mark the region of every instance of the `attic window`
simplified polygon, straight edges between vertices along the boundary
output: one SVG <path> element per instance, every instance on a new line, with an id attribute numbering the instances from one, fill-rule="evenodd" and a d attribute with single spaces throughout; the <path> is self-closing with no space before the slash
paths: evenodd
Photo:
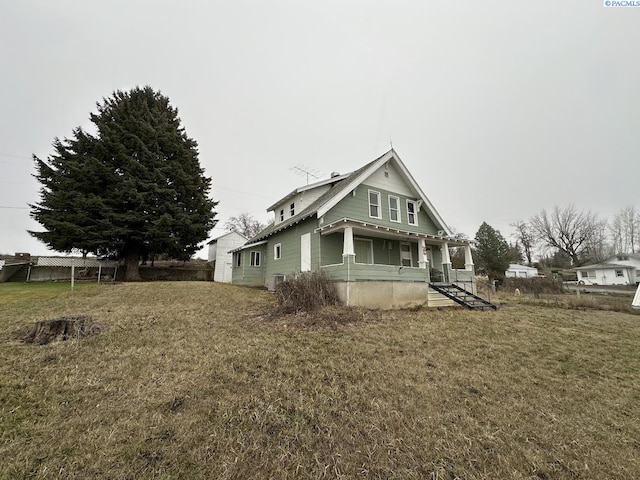
<path id="1" fill-rule="evenodd" d="M 281 209 L 279 213 L 279 215 L 280 221 L 284 221 L 284 209 Z"/>
<path id="2" fill-rule="evenodd" d="M 295 203 L 291 203 L 290 206 L 290 215 L 292 218 L 295 214 Z"/>

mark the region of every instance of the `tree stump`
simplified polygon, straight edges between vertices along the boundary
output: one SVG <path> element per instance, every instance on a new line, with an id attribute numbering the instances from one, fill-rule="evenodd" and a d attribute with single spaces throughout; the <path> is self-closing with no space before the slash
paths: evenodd
<path id="1" fill-rule="evenodd" d="M 66 340 L 70 338 L 77 338 L 86 336 L 96 332 L 91 323 L 90 317 L 86 316 L 67 316 L 58 318 L 35 322 L 29 334 L 24 337 L 25 343 L 32 343 L 38 345 L 44 345 L 56 340 Z"/>

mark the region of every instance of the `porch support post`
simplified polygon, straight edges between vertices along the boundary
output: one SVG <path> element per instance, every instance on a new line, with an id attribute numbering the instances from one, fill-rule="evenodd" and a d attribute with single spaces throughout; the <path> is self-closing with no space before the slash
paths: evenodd
<path id="1" fill-rule="evenodd" d="M 465 270 L 468 271 L 473 271 L 474 267 L 474 265 L 471 253 L 471 247 L 470 245 L 466 245 L 464 250 L 465 254 Z"/>
<path id="2" fill-rule="evenodd" d="M 353 231 L 352 227 L 348 226 L 344 227 L 343 252 L 343 257 L 349 255 L 355 255 L 354 246 L 353 235 Z"/>
<path id="3" fill-rule="evenodd" d="M 448 243 L 446 242 L 440 246 L 441 255 L 442 259 L 443 279 L 446 283 L 450 281 L 450 273 L 451 261 L 450 259 Z"/>
<path id="4" fill-rule="evenodd" d="M 426 242 L 424 238 L 420 239 L 419 248 L 419 268 L 426 269 L 427 267 L 428 260 L 426 252 Z"/>

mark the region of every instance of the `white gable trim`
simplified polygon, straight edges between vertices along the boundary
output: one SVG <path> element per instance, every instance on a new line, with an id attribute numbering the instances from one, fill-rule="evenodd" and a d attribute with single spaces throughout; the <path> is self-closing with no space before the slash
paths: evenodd
<path id="1" fill-rule="evenodd" d="M 337 195 L 318 208 L 317 215 L 321 217 L 337 204 L 383 165 L 389 161 L 393 161 L 400 173 L 418 195 L 423 204 L 423 208 L 426 207 L 428 215 L 431 216 L 438 229 L 444 230 L 446 236 L 452 236 L 451 231 L 437 211 L 417 183 L 404 164 L 397 155 L 394 150 L 391 150 L 370 165 L 367 169 L 355 178 Z"/>

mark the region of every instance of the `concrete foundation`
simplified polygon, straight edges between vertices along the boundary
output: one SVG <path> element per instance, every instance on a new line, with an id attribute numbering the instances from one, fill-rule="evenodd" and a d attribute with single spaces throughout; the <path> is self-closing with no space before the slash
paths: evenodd
<path id="1" fill-rule="evenodd" d="M 407 308 L 421 306 L 437 307 L 456 305 L 452 301 L 431 289 L 427 283 L 421 282 L 377 281 L 338 281 L 334 282 L 340 302 L 352 306 L 384 309 Z"/>

